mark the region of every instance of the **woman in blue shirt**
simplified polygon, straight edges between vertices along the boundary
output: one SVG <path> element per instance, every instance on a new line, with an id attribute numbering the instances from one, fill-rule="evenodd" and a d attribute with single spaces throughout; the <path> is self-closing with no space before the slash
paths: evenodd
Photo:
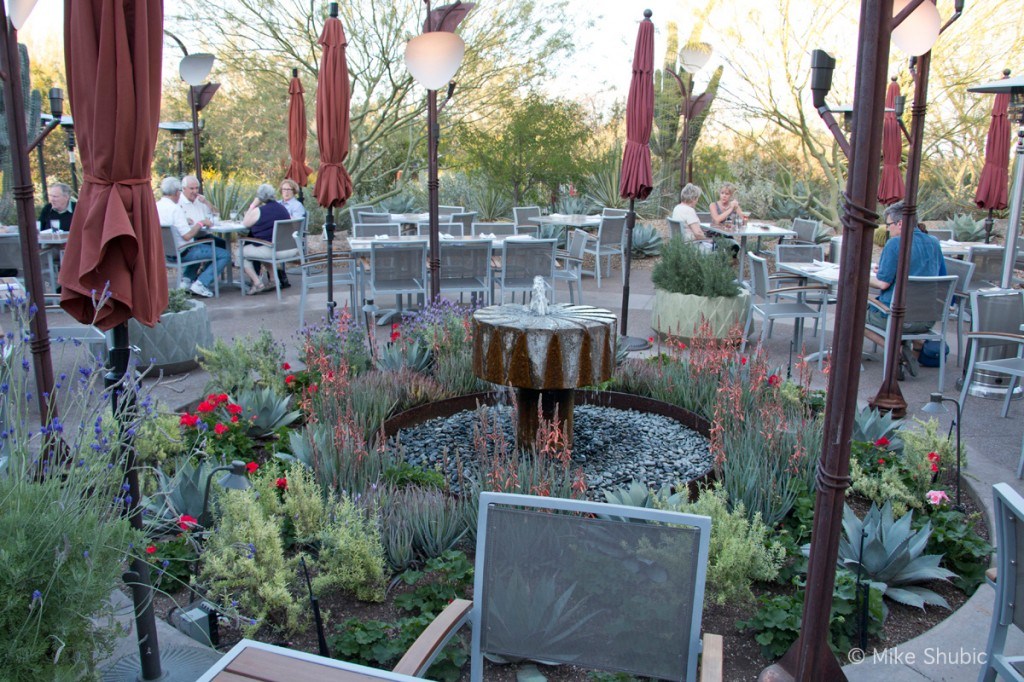
<path id="1" fill-rule="evenodd" d="M 242 221 L 243 225 L 250 228 L 250 237 L 272 242 L 275 221 L 291 219 L 288 209 L 276 199 L 275 191 L 271 185 L 265 183 L 260 185 L 254 198 Z M 241 249 L 242 269 L 251 282 L 250 294 L 257 293 L 267 288 L 253 266 L 251 258 L 269 259 L 274 255 L 273 246 L 247 244 Z M 287 257 L 295 255 L 296 249 L 276 253 L 280 257 Z M 268 273 L 272 283 L 273 273 Z"/>

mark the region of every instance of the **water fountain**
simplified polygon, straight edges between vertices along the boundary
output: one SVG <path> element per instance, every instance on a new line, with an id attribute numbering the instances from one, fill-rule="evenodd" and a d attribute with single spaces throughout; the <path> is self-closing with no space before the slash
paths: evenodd
<path id="1" fill-rule="evenodd" d="M 527 450 L 535 441 L 540 419 L 551 420 L 558 417 L 567 443 L 572 444 L 574 397 L 576 389 L 598 384 L 611 378 L 615 359 L 616 318 L 611 311 L 590 306 L 548 303 L 543 278 L 536 277 L 529 305 L 505 304 L 482 308 L 473 313 L 473 367 L 477 377 L 499 385 L 512 386 L 516 391 L 519 409 L 517 444 Z"/>

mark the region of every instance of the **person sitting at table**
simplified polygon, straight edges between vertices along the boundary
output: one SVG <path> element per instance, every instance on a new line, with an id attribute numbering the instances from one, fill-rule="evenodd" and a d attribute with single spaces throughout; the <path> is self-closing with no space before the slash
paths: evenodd
<path id="1" fill-rule="evenodd" d="M 904 202 L 900 201 L 887 207 L 884 214 L 890 237 L 883 248 L 879 260 L 877 270 L 870 280 L 870 286 L 881 291 L 877 299 L 886 306 L 890 308 L 893 294 L 892 286 L 895 281 L 903 219 Z M 947 274 L 945 262 L 939 242 L 936 238 L 918 229 L 912 238 L 908 276 L 943 276 Z M 867 312 L 867 323 L 877 327 L 885 328 L 887 324 L 887 314 L 869 305 Z M 903 331 L 907 333 L 925 333 L 934 326 L 935 321 L 904 323 Z M 904 342 L 904 358 L 909 366 L 912 374 L 917 374 L 910 343 Z"/>
<path id="2" fill-rule="evenodd" d="M 72 191 L 69 185 L 60 182 L 49 185 L 47 192 L 48 203 L 44 205 L 39 214 L 40 230 L 52 230 L 52 221 L 57 221 L 60 231 L 70 231 L 72 218 L 76 203 L 72 198 Z"/>
<path id="3" fill-rule="evenodd" d="M 250 237 L 270 242 L 273 238 L 274 226 L 275 221 L 292 219 L 287 208 L 277 200 L 273 186 L 265 183 L 258 187 L 256 195 L 242 221 L 243 225 L 250 228 Z M 269 259 L 274 253 L 271 246 L 247 244 L 241 249 L 242 269 L 251 282 L 250 294 L 255 294 L 267 288 L 259 274 L 255 270 L 253 262 L 249 258 Z M 293 249 L 276 253 L 280 257 L 294 256 L 297 250 Z M 287 288 L 286 280 L 281 278 L 281 288 Z M 273 274 L 268 275 L 273 284 Z"/>
<path id="4" fill-rule="evenodd" d="M 695 208 L 697 202 L 701 196 L 702 190 L 692 183 L 688 183 L 680 192 L 680 202 L 673 210 L 671 218 L 680 223 L 682 240 L 687 241 L 699 241 L 701 250 L 712 251 L 713 244 L 707 237 L 701 227 Z"/>
<path id="5" fill-rule="evenodd" d="M 285 178 L 280 184 L 279 189 L 282 197 L 281 202 L 288 210 L 289 214 L 292 219 L 298 219 L 306 217 L 307 213 L 305 208 L 301 201 L 298 200 L 299 186 L 295 181 L 289 178 Z"/>
<path id="6" fill-rule="evenodd" d="M 200 187 L 198 179 L 195 175 L 186 175 L 181 180 L 182 192 L 178 202 L 184 212 L 190 226 L 197 224 L 201 226 L 196 238 L 201 239 L 213 239 L 218 248 L 227 249 L 225 240 L 210 233 L 206 230 L 215 224 L 215 218 L 219 216 L 219 210 L 204 196 L 200 194 Z"/>
<path id="7" fill-rule="evenodd" d="M 747 217 L 742 211 L 737 201 L 734 197 L 736 192 L 736 187 L 731 183 L 727 182 L 722 184 L 719 191 L 719 200 L 710 204 L 710 211 L 712 223 L 717 226 L 723 225 L 734 220 L 746 221 Z"/>
<path id="8" fill-rule="evenodd" d="M 189 225 L 184 212 L 178 202 L 181 192 L 181 183 L 176 177 L 165 177 L 161 183 L 160 188 L 162 197 L 156 204 L 161 226 L 172 230 L 175 243 L 179 249 L 195 241 L 201 226 L 197 224 Z M 212 297 L 213 293 L 209 288 L 215 279 L 229 263 L 230 256 L 226 250 L 204 242 L 187 248 L 181 254 L 181 261 L 185 263 L 197 260 L 213 259 L 214 267 L 205 267 L 195 280 L 189 286 L 187 273 L 195 274 L 195 266 L 182 272 L 182 287 L 188 286 L 192 293 L 204 297 Z"/>

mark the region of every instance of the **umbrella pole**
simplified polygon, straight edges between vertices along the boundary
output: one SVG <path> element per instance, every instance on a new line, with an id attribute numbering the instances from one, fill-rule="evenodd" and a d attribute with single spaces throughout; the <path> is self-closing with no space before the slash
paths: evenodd
<path id="1" fill-rule="evenodd" d="M 631 197 L 626 222 L 626 236 L 624 248 L 625 252 L 623 258 L 624 282 L 622 294 L 621 315 L 620 344 L 629 351 L 645 350 L 652 346 L 646 339 L 627 336 L 630 286 L 632 239 L 636 216 L 635 209 L 635 199 Z"/>
<path id="2" fill-rule="evenodd" d="M 325 229 L 327 236 L 327 305 L 328 319 L 333 321 L 336 304 L 334 300 L 333 279 L 333 244 L 336 226 L 334 221 L 333 206 L 329 206 L 327 213 L 327 221 L 325 225 Z"/>
<path id="3" fill-rule="evenodd" d="M 1013 284 L 1013 275 L 1017 254 L 1017 248 L 1022 210 L 1022 200 L 1024 200 L 1024 117 L 1020 122 L 1015 150 L 1014 175 L 1009 208 L 1009 219 L 1006 230 L 1003 269 L 1000 284 L 1001 289 L 1011 289 Z"/>
<path id="4" fill-rule="evenodd" d="M 989 245 L 991 238 L 994 225 L 994 209 L 990 208 L 984 225 L 985 235 L 984 243 Z"/>
<path id="5" fill-rule="evenodd" d="M 4 7 L 0 6 L 0 68 L 7 77 L 3 79 L 3 97 L 6 104 L 7 123 L 10 139 L 12 190 L 16 206 L 24 276 L 30 304 L 35 310 L 29 321 L 32 338 L 30 343 L 41 424 L 48 425 L 57 415 L 56 407 L 50 399 L 54 383 L 42 274 L 40 268 L 38 236 L 35 219 L 34 192 L 28 160 L 28 146 L 23 97 L 20 87 L 21 79 L 16 30 L 9 27 Z"/>
<path id="6" fill-rule="evenodd" d="M 134 409 L 133 387 L 127 380 L 130 353 L 128 327 L 125 321 L 112 329 L 113 341 L 109 354 L 110 371 L 105 375 L 105 385 L 110 392 L 113 415 L 120 425 L 119 441 L 125 449 L 125 482 L 128 487 L 123 512 L 134 529 L 142 531 L 143 523 L 140 505 L 141 494 L 132 438 L 126 432 L 125 419 Z M 142 671 L 141 680 L 156 680 L 163 676 L 161 665 L 149 565 L 141 556 L 135 556 L 123 578 L 131 588 L 136 622 L 138 645 Z"/>

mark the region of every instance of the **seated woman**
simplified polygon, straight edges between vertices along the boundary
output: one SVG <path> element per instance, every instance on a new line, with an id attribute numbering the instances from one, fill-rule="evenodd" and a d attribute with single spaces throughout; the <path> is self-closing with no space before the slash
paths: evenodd
<path id="1" fill-rule="evenodd" d="M 281 202 L 288 211 L 291 218 L 294 219 L 304 218 L 307 213 L 305 208 L 298 198 L 299 188 L 297 183 L 289 178 L 285 178 L 280 184 L 279 189 L 282 196 Z"/>
<path id="2" fill-rule="evenodd" d="M 680 203 L 674 208 L 671 218 L 680 223 L 683 241 L 701 241 L 700 247 L 704 250 L 711 250 L 714 246 L 707 238 L 701 227 L 700 222 L 695 210 L 696 204 L 702 193 L 701 189 L 692 183 L 688 183 L 680 192 Z"/>
<path id="3" fill-rule="evenodd" d="M 282 203 L 277 201 L 273 187 L 265 183 L 259 186 L 254 199 L 242 220 L 243 225 L 250 228 L 250 237 L 272 242 L 275 221 L 291 219 L 288 210 Z M 274 255 L 272 247 L 268 245 L 245 244 L 241 249 L 242 269 L 251 282 L 250 294 L 257 293 L 267 288 L 256 271 L 250 258 L 269 259 Z M 297 251 L 293 249 L 276 253 L 280 257 L 294 256 Z M 272 285 L 274 273 L 270 271 L 268 275 Z"/>
<path id="4" fill-rule="evenodd" d="M 745 222 L 747 217 L 741 210 L 737 200 L 734 199 L 736 188 L 732 183 L 726 182 L 721 187 L 719 191 L 719 200 L 710 204 L 710 210 L 712 222 L 716 226 L 725 224 L 734 220 Z"/>

